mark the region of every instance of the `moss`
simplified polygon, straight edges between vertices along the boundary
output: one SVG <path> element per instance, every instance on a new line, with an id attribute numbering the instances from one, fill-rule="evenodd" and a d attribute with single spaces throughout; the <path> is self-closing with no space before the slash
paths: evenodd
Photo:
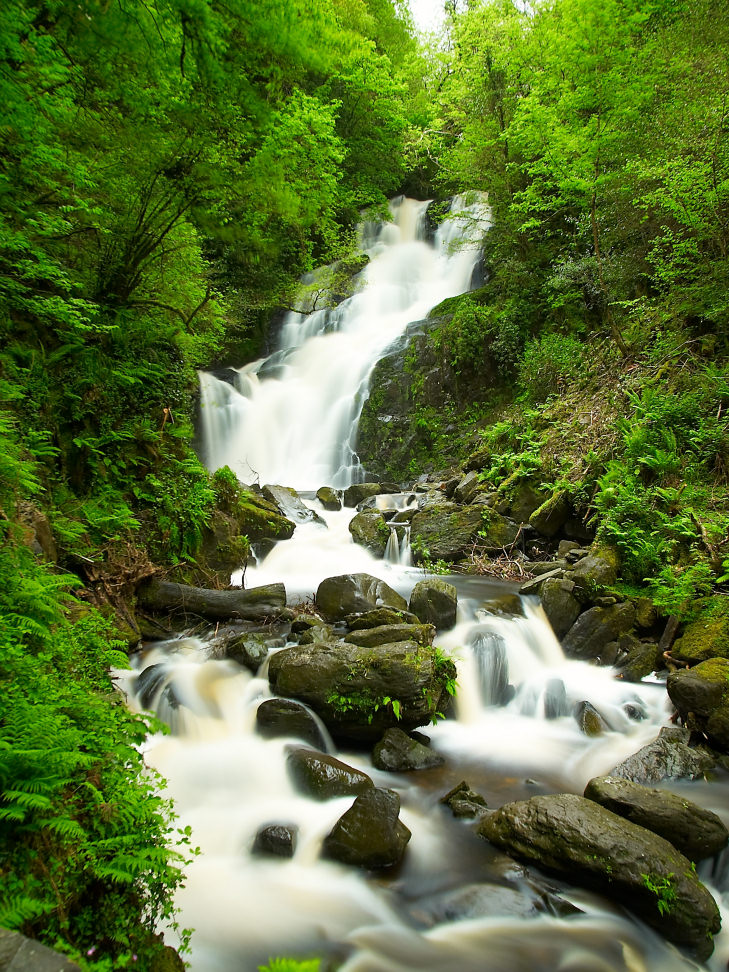
<path id="1" fill-rule="evenodd" d="M 680 639 L 674 644 L 673 655 L 681 660 L 695 663 L 717 658 L 729 659 L 729 618 L 710 618 L 704 617 L 688 625 Z"/>

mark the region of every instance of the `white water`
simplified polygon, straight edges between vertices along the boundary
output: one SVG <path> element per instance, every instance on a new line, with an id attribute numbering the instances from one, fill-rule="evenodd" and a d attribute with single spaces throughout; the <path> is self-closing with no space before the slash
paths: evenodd
<path id="1" fill-rule="evenodd" d="M 514 891 L 530 902 L 536 893 L 522 871 L 471 833 L 469 823 L 454 820 L 437 798 L 465 777 L 492 807 L 541 792 L 581 792 L 589 778 L 606 772 L 653 737 L 668 718 L 665 691 L 661 685 L 631 685 L 615 680 L 611 671 L 566 659 L 539 608 L 526 600 L 524 619 L 497 618 L 482 609 L 484 601 L 505 587 L 475 579 L 448 578 L 459 586 L 459 622 L 436 642 L 456 658 L 458 670 L 457 717 L 427 728 L 434 748 L 447 756 L 446 768 L 402 777 L 375 771 L 367 754 L 345 752 L 339 757 L 369 773 L 378 785 L 397 789 L 402 800 L 401 818 L 413 833 L 401 872 L 374 878 L 318 858 L 321 841 L 352 801 L 349 797 L 318 804 L 295 792 L 284 770 L 287 739 L 263 740 L 254 730 L 256 707 L 270 695 L 265 664 L 256 677 L 231 662 L 212 660 L 207 643 L 190 638 L 152 647 L 138 662 L 140 669 L 163 666 L 153 708 L 173 725 L 173 734 L 149 739 L 145 759 L 165 776 L 183 826 L 190 825 L 202 852 L 187 869 L 187 886 L 178 897 L 182 926 L 194 927 L 191 972 L 252 972 L 271 955 L 328 955 L 344 960 L 343 972 L 550 972 L 557 969 L 578 972 L 667 972 L 695 968 L 693 963 L 606 900 L 568 888 L 562 895 L 582 910 L 568 919 L 536 914 L 513 917 Z M 449 255 L 414 239 L 422 205 L 394 206 L 397 224 L 365 234 L 373 259 L 365 275 L 364 290 L 325 318 L 289 319 L 282 333 L 278 377 L 264 378 L 271 360 L 240 370 L 234 387 L 203 375 L 206 449 L 210 466 L 229 463 L 241 477 L 304 487 L 344 484 L 359 474 L 350 447 L 360 405 L 357 395 L 379 353 L 409 322 L 424 314 L 428 304 L 467 286 L 474 253 Z M 307 502 L 328 524 L 305 523 L 245 575 L 246 587 L 283 580 L 291 604 L 310 598 L 324 577 L 359 570 L 381 577 L 407 597 L 422 574 L 404 563 L 408 548 L 393 541 L 390 560 L 378 560 L 352 541 L 347 527 L 353 511 L 325 512 L 315 500 Z M 296 824 L 299 842 L 292 860 L 255 859 L 249 852 L 258 828 L 271 823 Z M 472 883 L 497 892 L 486 914 L 455 920 L 443 911 L 443 900 Z M 596 739 L 581 733 L 571 712 L 586 700 L 598 710 L 610 728 Z M 404 511 L 417 497 L 377 497 L 379 509 Z M 133 704 L 138 706 L 136 674 L 119 676 Z M 728 947 L 722 934 L 711 967 L 725 967 Z M 717 801 L 712 789 L 704 802 Z"/>
<path id="2" fill-rule="evenodd" d="M 372 368 L 387 346 L 412 322 L 423 318 L 438 302 L 467 290 L 479 252 L 476 245 L 488 225 L 488 208 L 482 196 L 473 201 L 457 200 L 453 210 L 464 214 L 447 219 L 437 230 L 434 246 L 425 242 L 424 216 L 427 203 L 402 198 L 391 205 L 393 222 L 363 234 L 363 244 L 371 260 L 361 275 L 359 292 L 332 310 L 320 310 L 306 316 L 291 311 L 283 325 L 276 354 L 241 368 L 235 375 L 235 386 L 201 372 L 201 407 L 206 464 L 213 470 L 227 463 L 243 482 L 284 483 L 300 490 L 314 490 L 324 484 L 342 488 L 362 477 L 354 449 L 357 424 Z"/>

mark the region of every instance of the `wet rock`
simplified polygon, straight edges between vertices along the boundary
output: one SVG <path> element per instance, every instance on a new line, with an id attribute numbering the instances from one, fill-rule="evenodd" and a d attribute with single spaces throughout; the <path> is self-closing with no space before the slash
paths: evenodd
<path id="1" fill-rule="evenodd" d="M 363 793 L 373 787 L 372 779 L 364 773 L 331 756 L 303 748 L 291 750 L 287 758 L 287 770 L 294 785 L 300 792 L 317 800 L 324 801 L 336 797 Z"/>
<path id="2" fill-rule="evenodd" d="M 342 503 L 337 492 L 333 488 L 326 486 L 321 486 L 316 493 L 316 497 L 322 505 L 325 510 L 330 511 L 339 511 L 342 507 Z"/>
<path id="3" fill-rule="evenodd" d="M 383 644 L 391 644 L 404 641 L 413 641 L 423 645 L 431 645 L 435 634 L 435 628 L 429 624 L 391 624 L 373 628 L 356 630 L 346 635 L 343 640 L 347 643 L 367 647 L 376 647 Z"/>
<path id="4" fill-rule="evenodd" d="M 668 694 L 684 721 L 691 720 L 693 724 L 707 735 L 711 743 L 723 751 L 729 750 L 729 659 L 721 658 L 713 658 L 698 664 L 692 668 L 670 673 L 667 682 Z"/>
<path id="5" fill-rule="evenodd" d="M 374 788 L 357 797 L 353 805 L 338 821 L 324 840 L 322 850 L 323 856 L 351 865 L 371 869 L 389 868 L 400 863 L 411 835 L 407 827 L 399 820 L 400 798 L 394 791 Z"/>
<path id="6" fill-rule="evenodd" d="M 547 720 L 552 720 L 569 715 L 570 709 L 566 693 L 564 682 L 560 679 L 556 678 L 548 681 L 545 687 L 544 702 L 544 715 Z"/>
<path id="7" fill-rule="evenodd" d="M 431 924 L 497 917 L 503 918 L 522 919 L 536 918 L 542 909 L 538 908 L 538 899 L 525 893 L 523 889 L 517 890 L 503 885 L 475 883 L 444 892 L 429 899 L 424 903 L 420 902 L 416 916 L 422 921 L 424 907 L 426 923 Z"/>
<path id="8" fill-rule="evenodd" d="M 645 746 L 612 769 L 608 775 L 630 780 L 643 784 L 658 783 L 665 779 L 691 779 L 702 778 L 716 766 L 715 761 L 704 749 L 688 747 L 690 735 L 687 729 L 663 727 L 660 731 L 658 738 Z"/>
<path id="9" fill-rule="evenodd" d="M 244 634 L 228 642 L 225 651 L 225 656 L 235 661 L 253 673 L 256 674 L 272 648 L 281 647 L 286 643 L 285 637 L 272 637 L 259 633 L 257 634 Z"/>
<path id="10" fill-rule="evenodd" d="M 617 665 L 620 677 L 629 682 L 638 682 L 655 671 L 661 666 L 663 660 L 656 644 L 648 642 L 639 642 L 629 636 L 623 636 L 617 643 L 619 655 L 623 655 Z"/>
<path id="11" fill-rule="evenodd" d="M 409 607 L 411 612 L 418 616 L 424 623 L 433 625 L 438 631 L 449 630 L 455 626 L 457 610 L 457 591 L 453 585 L 439 578 L 428 578 L 418 582 L 413 589 L 410 599 Z"/>
<path id="12" fill-rule="evenodd" d="M 301 704 L 291 700 L 275 698 L 262 702 L 256 711 L 256 727 L 259 734 L 265 738 L 294 737 L 310 744 L 321 750 L 327 750 L 326 741 L 314 716 Z"/>
<path id="13" fill-rule="evenodd" d="M 382 513 L 378 512 L 360 512 L 355 515 L 349 524 L 349 531 L 354 542 L 368 550 L 376 557 L 383 558 L 390 534 L 390 530 Z"/>
<path id="14" fill-rule="evenodd" d="M 521 598 L 515 594 L 505 594 L 499 597 L 490 599 L 484 602 L 481 609 L 494 616 L 510 618 L 517 617 L 524 617 L 524 610 Z"/>
<path id="15" fill-rule="evenodd" d="M 180 702 L 171 683 L 165 686 L 165 682 L 172 676 L 168 667 L 162 663 L 145 668 L 139 675 L 136 682 L 136 694 L 143 709 L 152 709 L 159 692 L 172 709 L 178 709 Z"/>
<path id="16" fill-rule="evenodd" d="M 483 485 L 480 480 L 477 472 L 473 471 L 467 473 L 459 482 L 454 490 L 454 494 L 457 501 L 462 504 L 467 504 L 471 503 L 478 492 L 483 489 Z"/>
<path id="17" fill-rule="evenodd" d="M 404 598 L 383 581 L 365 573 L 355 573 L 326 578 L 318 587 L 315 600 L 317 608 L 325 618 L 331 621 L 342 620 L 349 615 L 367 612 L 380 607 L 385 607 L 406 612 L 408 606 Z"/>
<path id="18" fill-rule="evenodd" d="M 350 631 L 355 631 L 387 625 L 393 625 L 405 623 L 410 624 L 417 624 L 422 620 L 410 611 L 401 611 L 389 608 L 380 608 L 360 614 L 349 615 L 345 619 Z"/>
<path id="19" fill-rule="evenodd" d="M 487 808 L 486 800 L 471 788 L 466 780 L 459 783 L 440 799 L 439 803 L 447 805 L 456 818 L 472 818 L 483 815 Z"/>
<path id="20" fill-rule="evenodd" d="M 571 507 L 569 495 L 566 491 L 558 491 L 551 496 L 534 511 L 529 519 L 529 523 L 542 535 L 550 538 L 556 535 L 563 526 L 571 511 Z"/>
<path id="21" fill-rule="evenodd" d="M 411 529 L 411 542 L 414 553 L 428 551 L 425 555 L 434 561 L 441 560 L 451 563 L 461 558 L 469 552 L 483 527 L 483 506 L 462 506 L 444 501 L 428 506 L 413 517 Z"/>
<path id="22" fill-rule="evenodd" d="M 674 658 L 694 664 L 700 663 L 712 658 L 720 658 L 729 659 L 729 618 L 725 617 L 700 619 L 688 625 L 683 634 L 674 644 L 671 652 Z"/>
<path id="23" fill-rule="evenodd" d="M 672 942 L 693 949 L 699 960 L 707 959 L 713 948 L 712 936 L 720 929 L 719 912 L 712 897 L 698 879 L 689 860 L 664 839 L 620 817 L 594 802 L 573 794 L 536 797 L 504 806 L 478 823 L 478 832 L 497 846 L 519 859 L 566 876 L 569 880 L 599 891 L 634 912 Z"/>
<path id="24" fill-rule="evenodd" d="M 298 831 L 296 825 L 272 824 L 263 827 L 257 832 L 251 853 L 255 855 L 288 858 L 293 858 Z"/>
<path id="25" fill-rule="evenodd" d="M 317 615 L 303 613 L 295 615 L 291 623 L 291 633 L 296 634 L 300 634 L 315 627 L 325 625 L 324 620 Z"/>
<path id="26" fill-rule="evenodd" d="M 333 626 L 325 624 L 311 626 L 306 630 L 299 634 L 297 639 L 299 644 L 304 645 L 316 644 L 323 642 L 332 642 L 337 640 L 338 636 Z"/>
<path id="27" fill-rule="evenodd" d="M 41 943 L 26 937 L 18 932 L 0 928 L 0 971 L 5 972 L 81 972 L 80 967 L 66 956 L 49 948 Z"/>
<path id="28" fill-rule="evenodd" d="M 568 657 L 582 659 L 597 658 L 609 642 L 617 640 L 622 634 L 630 630 L 634 622 L 635 611 L 630 602 L 606 607 L 593 607 L 581 614 L 563 639 L 563 650 Z"/>
<path id="29" fill-rule="evenodd" d="M 353 508 L 369 497 L 377 495 L 383 491 L 382 486 L 378 483 L 358 483 L 350 486 L 344 490 L 343 501 L 343 506 Z"/>
<path id="30" fill-rule="evenodd" d="M 295 646 L 276 653 L 269 662 L 269 677 L 273 691 L 278 695 L 303 701 L 312 708 L 336 737 L 358 741 L 377 741 L 387 728 L 401 728 L 407 731 L 429 723 L 449 698 L 446 688 L 447 680 L 455 678 L 455 666 L 433 648 L 409 640 L 367 648 L 344 642 Z"/>
<path id="31" fill-rule="evenodd" d="M 282 515 L 277 505 L 266 500 L 260 495 L 255 493 L 251 490 L 243 490 L 235 507 L 231 507 L 238 522 L 239 529 L 248 539 L 253 544 L 259 544 L 263 542 L 271 543 L 290 538 L 295 530 L 295 523 Z"/>
<path id="32" fill-rule="evenodd" d="M 426 746 L 412 738 L 408 734 L 397 728 L 393 728 L 386 731 L 381 740 L 375 745 L 372 756 L 373 765 L 378 769 L 394 772 L 404 772 L 431 768 L 443 765 L 445 761 L 443 757 Z"/>
<path id="33" fill-rule="evenodd" d="M 278 485 L 265 485 L 262 490 L 263 497 L 277 506 L 286 517 L 294 523 L 299 524 L 315 522 L 326 526 L 325 521 L 314 511 L 305 506 L 295 489 Z"/>
<path id="34" fill-rule="evenodd" d="M 575 587 L 574 582 L 568 579 L 548 578 L 541 587 L 540 593 L 542 606 L 555 634 L 558 639 L 563 639 L 577 619 L 581 610 L 580 605 L 573 592 Z"/>
<path id="35" fill-rule="evenodd" d="M 663 837 L 691 860 L 696 861 L 715 855 L 724 848 L 729 840 L 729 832 L 717 815 L 684 798 L 666 790 L 649 788 L 621 778 L 599 777 L 590 781 L 585 790 L 585 797 L 598 803 L 614 813 Z"/>
<path id="36" fill-rule="evenodd" d="M 575 708 L 575 719 L 581 731 L 586 735 L 592 737 L 600 735 L 609 730 L 609 726 L 601 715 L 593 705 L 586 701 L 581 701 Z"/>
<path id="37" fill-rule="evenodd" d="M 571 578 L 574 582 L 578 593 L 582 596 L 588 598 L 594 596 L 606 587 L 614 585 L 617 579 L 617 567 L 604 557 L 594 554 L 589 554 L 578 562 L 571 574 Z"/>

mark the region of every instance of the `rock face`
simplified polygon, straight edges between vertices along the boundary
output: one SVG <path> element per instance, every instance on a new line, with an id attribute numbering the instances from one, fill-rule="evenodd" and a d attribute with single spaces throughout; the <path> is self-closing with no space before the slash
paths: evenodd
<path id="1" fill-rule="evenodd" d="M 383 644 L 390 644 L 403 641 L 413 641 L 423 645 L 431 645 L 435 634 L 435 628 L 429 624 L 389 624 L 377 627 L 356 630 L 349 633 L 344 638 L 345 643 L 358 645 L 362 647 L 376 647 Z"/>
<path id="2" fill-rule="evenodd" d="M 714 900 L 698 879 L 689 860 L 664 839 L 584 798 L 573 794 L 538 797 L 504 806 L 480 822 L 478 832 L 500 848 L 520 859 L 565 876 L 570 880 L 601 892 L 633 911 L 670 941 L 692 948 L 699 959 L 706 959 L 713 950 L 712 936 L 720 929 L 720 916 Z"/>
<path id="3" fill-rule="evenodd" d="M 632 627 L 635 615 L 635 608 L 628 602 L 607 607 L 592 607 L 579 616 L 563 640 L 563 648 L 567 656 L 582 659 L 597 658 L 608 643 L 612 642 Z"/>
<path id="4" fill-rule="evenodd" d="M 420 551 L 427 551 L 427 556 L 433 560 L 455 561 L 466 555 L 484 524 L 483 516 L 484 506 L 470 506 L 462 507 L 455 503 L 443 502 L 428 507 L 413 517 L 411 528 L 411 544 L 415 555 Z"/>
<path id="5" fill-rule="evenodd" d="M 341 796 L 360 794 L 373 787 L 372 779 L 364 773 L 328 755 L 301 748 L 290 751 L 287 760 L 287 770 L 292 781 L 299 791 L 318 800 L 322 801 Z"/>
<path id="6" fill-rule="evenodd" d="M 325 510 L 330 511 L 337 511 L 341 509 L 342 505 L 341 501 L 337 493 L 333 488 L 326 486 L 322 486 L 317 490 L 316 497 L 322 505 Z"/>
<path id="7" fill-rule="evenodd" d="M 585 790 L 584 796 L 626 819 L 663 837 L 692 861 L 696 861 L 715 855 L 725 847 L 729 838 L 729 833 L 718 816 L 694 803 L 667 790 L 648 788 L 624 779 L 601 776 L 590 781 Z"/>
<path id="8" fill-rule="evenodd" d="M 400 798 L 394 791 L 374 788 L 357 797 L 353 805 L 337 822 L 324 841 L 322 851 L 323 855 L 343 863 L 370 869 L 378 869 L 392 867 L 401 861 L 411 834 L 407 827 L 399 820 Z"/>
<path id="9" fill-rule="evenodd" d="M 438 631 L 447 630 L 455 626 L 457 610 L 457 591 L 453 585 L 439 578 L 428 578 L 418 582 L 413 589 L 409 603 L 410 611 L 419 617 L 425 623 L 433 625 Z"/>
<path id="10" fill-rule="evenodd" d="M 712 744 L 723 750 L 729 749 L 729 658 L 713 658 L 699 664 L 692 668 L 669 674 L 667 682 L 668 694 L 684 720 L 689 719 L 706 734 Z"/>
<path id="11" fill-rule="evenodd" d="M 383 558 L 390 533 L 391 532 L 381 512 L 360 512 L 355 515 L 349 524 L 349 531 L 354 542 L 368 550 L 375 556 Z"/>
<path id="12" fill-rule="evenodd" d="M 372 756 L 373 765 L 379 769 L 394 772 L 402 772 L 432 768 L 443 765 L 444 757 L 412 738 L 400 729 L 394 728 L 386 731 L 382 738 L 374 748 Z"/>
<path id="13" fill-rule="evenodd" d="M 349 615 L 368 612 L 376 608 L 385 607 L 396 610 L 407 611 L 407 601 L 384 582 L 366 573 L 355 573 L 326 578 L 318 587 L 315 600 L 318 610 L 330 621 L 342 620 Z"/>
<path id="14" fill-rule="evenodd" d="M 557 638 L 563 639 L 577 619 L 581 609 L 578 601 L 573 592 L 575 588 L 574 582 L 568 579 L 558 579 L 553 577 L 545 580 L 541 587 L 541 593 L 542 606 Z"/>
<path id="15" fill-rule="evenodd" d="M 272 824 L 263 827 L 257 832 L 251 853 L 257 855 L 290 858 L 294 856 L 297 834 L 297 829 L 294 825 Z"/>
<path id="16" fill-rule="evenodd" d="M 455 678 L 455 667 L 432 648 L 412 641 L 405 641 L 368 648 L 342 642 L 295 646 L 276 653 L 269 663 L 269 677 L 273 691 L 278 695 L 301 700 L 311 707 L 336 737 L 358 741 L 377 740 L 387 728 L 413 729 L 429 723 L 449 697 L 445 687 L 447 679 Z"/>
<path id="17" fill-rule="evenodd" d="M 258 733 L 265 738 L 290 737 L 298 738 L 320 749 L 326 749 L 326 742 L 317 721 L 304 706 L 291 700 L 275 698 L 265 701 L 259 705 L 256 714 L 256 725 Z"/>
<path id="18" fill-rule="evenodd" d="M 660 730 L 658 738 L 645 746 L 610 771 L 609 776 L 618 777 L 642 784 L 657 783 L 665 779 L 692 779 L 701 778 L 715 766 L 715 761 L 707 752 L 701 749 L 688 747 L 690 733 L 686 729 L 665 727 Z"/>

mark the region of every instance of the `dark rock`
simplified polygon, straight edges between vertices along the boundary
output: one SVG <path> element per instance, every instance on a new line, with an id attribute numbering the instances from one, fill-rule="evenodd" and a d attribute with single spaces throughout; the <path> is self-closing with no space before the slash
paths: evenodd
<path id="1" fill-rule="evenodd" d="M 538 592 L 543 584 L 548 580 L 552 578 L 561 579 L 564 575 L 564 568 L 552 568 L 546 573 L 534 577 L 522 584 L 519 590 L 521 594 L 534 594 Z"/>
<path id="2" fill-rule="evenodd" d="M 517 919 L 535 919 L 543 909 L 538 907 L 540 901 L 535 897 L 526 893 L 522 887 L 518 890 L 503 885 L 474 883 L 438 894 L 425 902 L 426 915 L 429 924 L 495 917 Z M 417 917 L 421 917 L 422 902 Z"/>
<path id="3" fill-rule="evenodd" d="M 363 793 L 374 786 L 369 776 L 331 756 L 303 748 L 291 750 L 287 758 L 287 769 L 290 777 L 296 788 L 302 793 L 315 799 L 323 801 L 336 797 Z"/>
<path id="4" fill-rule="evenodd" d="M 487 515 L 482 524 L 478 534 L 478 544 L 480 548 L 489 553 L 496 553 L 513 548 L 521 532 L 521 528 L 519 524 L 495 511 L 490 511 Z"/>
<path id="5" fill-rule="evenodd" d="M 707 959 L 713 948 L 712 936 L 720 929 L 720 916 L 714 900 L 698 879 L 689 861 L 664 839 L 632 823 L 589 800 L 573 794 L 536 797 L 504 806 L 478 823 L 478 832 L 497 846 L 519 859 L 565 876 L 570 880 L 601 892 L 633 911 L 670 941 L 693 949 L 700 960 Z"/>
<path id="6" fill-rule="evenodd" d="M 566 491 L 560 491 L 553 494 L 533 512 L 529 519 L 529 523 L 542 535 L 550 538 L 556 535 L 563 526 L 571 512 L 571 507 L 569 495 Z"/>
<path id="7" fill-rule="evenodd" d="M 585 797 L 596 802 L 622 817 L 663 837 L 691 860 L 697 861 L 715 855 L 724 848 L 729 840 L 729 832 L 717 815 L 684 798 L 666 790 L 649 788 L 625 779 L 608 777 L 599 777 L 589 782 L 584 793 Z"/>
<path id="8" fill-rule="evenodd" d="M 574 541 L 568 540 L 563 540 L 559 542 L 557 553 L 557 557 L 563 558 L 573 551 L 580 550 L 580 544 Z"/>
<path id="9" fill-rule="evenodd" d="M 347 507 L 354 508 L 366 498 L 380 494 L 383 490 L 379 483 L 358 483 L 350 486 L 344 490 L 343 499 L 343 505 Z"/>
<path id="10" fill-rule="evenodd" d="M 322 750 L 327 750 L 326 741 L 314 716 L 301 704 L 291 700 L 275 698 L 262 702 L 256 711 L 256 725 L 258 733 L 265 738 L 290 737 L 298 738 Z"/>
<path id="11" fill-rule="evenodd" d="M 18 932 L 0 928 L 0 971 L 5 972 L 81 972 L 80 967 L 66 956 L 59 953 L 36 941 L 26 937 Z"/>
<path id="12" fill-rule="evenodd" d="M 605 588 L 615 584 L 617 577 L 617 570 L 615 566 L 602 556 L 590 554 L 579 561 L 572 572 L 571 577 L 576 586 L 576 590 L 583 596 L 591 597 Z"/>
<path id="13" fill-rule="evenodd" d="M 699 664 L 692 668 L 670 673 L 667 682 L 668 694 L 684 721 L 691 719 L 694 725 L 706 734 L 713 745 L 722 750 L 729 750 L 729 658 L 712 658 Z"/>
<path id="14" fill-rule="evenodd" d="M 458 502 L 462 504 L 468 504 L 472 502 L 475 496 L 483 487 L 479 477 L 478 473 L 472 471 L 467 473 L 459 482 L 454 491 L 455 497 Z"/>
<path id="15" fill-rule="evenodd" d="M 460 818 L 472 818 L 483 815 L 487 808 L 487 803 L 481 795 L 471 789 L 470 785 L 464 779 L 440 799 L 440 803 L 448 806 L 455 817 Z"/>
<path id="16" fill-rule="evenodd" d="M 560 640 L 564 638 L 576 620 L 581 610 L 580 605 L 573 593 L 575 584 L 570 580 L 566 579 L 548 578 L 541 587 L 540 592 L 542 606 L 556 636 Z"/>
<path id="17" fill-rule="evenodd" d="M 318 610 L 330 621 L 342 620 L 349 615 L 367 612 L 380 607 L 385 607 L 401 611 L 407 611 L 407 602 L 385 582 L 368 574 L 362 573 L 335 576 L 325 579 L 318 587 L 315 600 Z"/>
<path id="18" fill-rule="evenodd" d="M 455 626 L 457 611 L 457 591 L 453 585 L 439 578 L 428 578 L 418 582 L 413 589 L 409 602 L 410 611 L 419 617 L 422 622 L 433 625 L 439 631 L 447 630 Z"/>
<path id="19" fill-rule="evenodd" d="M 461 558 L 469 552 L 483 527 L 483 506 L 471 506 L 463 507 L 444 501 L 437 505 L 433 504 L 420 511 L 413 517 L 411 529 L 411 539 L 414 555 L 422 552 L 433 561 L 442 560 L 451 563 Z"/>
<path id="20" fill-rule="evenodd" d="M 414 729 L 430 722 L 449 697 L 446 688 L 447 681 L 455 677 L 455 667 L 433 648 L 409 641 L 368 648 L 343 642 L 295 646 L 276 653 L 269 662 L 269 677 L 273 691 L 280 696 L 299 699 L 311 707 L 336 737 L 360 741 L 377 740 L 387 728 Z"/>
<path id="21" fill-rule="evenodd" d="M 563 639 L 563 650 L 568 657 L 583 659 L 596 658 L 608 643 L 617 639 L 622 634 L 630 630 L 634 621 L 635 612 L 632 605 L 627 602 L 609 607 L 593 607 L 581 614 Z"/>
<path id="22" fill-rule="evenodd" d="M 593 705 L 586 701 L 582 701 L 575 707 L 575 718 L 580 729 L 585 735 L 592 737 L 600 735 L 609 730 L 609 726 L 601 715 Z"/>
<path id="23" fill-rule="evenodd" d="M 524 478 L 522 472 L 516 472 L 501 483 L 498 492 L 499 496 L 504 498 L 506 502 L 503 511 L 519 524 L 528 523 L 530 517 L 541 505 L 544 501 L 544 493 L 539 490 L 536 483 Z"/>
<path id="24" fill-rule="evenodd" d="M 311 626 L 306 630 L 299 634 L 297 639 L 299 644 L 304 645 L 316 644 L 324 642 L 329 642 L 336 641 L 338 637 L 333 626 L 325 624 Z"/>
<path id="25" fill-rule="evenodd" d="M 528 564 L 529 571 L 536 576 L 547 575 L 553 576 L 555 570 L 567 571 L 568 566 L 567 561 L 556 559 L 551 561 L 541 562 L 533 562 Z"/>
<path id="26" fill-rule="evenodd" d="M 690 748 L 688 744 L 690 734 L 687 730 L 663 727 L 660 731 L 658 738 L 645 746 L 612 769 L 608 775 L 625 779 L 644 784 L 657 783 L 665 779 L 691 779 L 702 778 L 716 766 L 715 761 L 706 751 L 699 748 Z"/>
<path id="27" fill-rule="evenodd" d="M 263 827 L 257 832 L 251 853 L 255 855 L 289 858 L 293 857 L 295 849 L 298 830 L 295 825 L 272 824 Z"/>
<path id="28" fill-rule="evenodd" d="M 411 834 L 407 827 L 399 820 L 400 798 L 394 791 L 374 788 L 357 797 L 353 805 L 338 821 L 324 840 L 322 850 L 323 856 L 351 865 L 372 869 L 388 868 L 396 865 L 401 861 Z"/>
<path id="29" fill-rule="evenodd" d="M 376 557 L 383 558 L 390 534 L 390 530 L 382 513 L 378 512 L 360 512 L 355 515 L 349 524 L 349 531 L 354 542 L 368 550 Z"/>
<path id="30" fill-rule="evenodd" d="M 172 685 L 166 683 L 171 677 L 171 670 L 165 664 L 157 664 L 148 667 L 139 673 L 136 683 L 136 692 L 140 705 L 145 709 L 151 710 L 155 704 L 158 694 L 165 698 L 169 705 L 174 709 L 178 708 L 180 703 Z"/>
<path id="31" fill-rule="evenodd" d="M 443 765 L 445 761 L 442 756 L 421 743 L 413 739 L 400 729 L 394 728 L 387 730 L 380 741 L 375 745 L 372 756 L 373 765 L 378 769 L 394 772 L 402 772 L 427 769 Z"/>
<path id="32" fill-rule="evenodd" d="M 360 614 L 349 615 L 344 619 L 351 631 L 405 623 L 410 624 L 419 624 L 421 619 L 409 611 L 403 611 L 387 608 L 380 608 Z"/>
<path id="33" fill-rule="evenodd" d="M 700 663 L 712 658 L 720 658 L 729 659 L 729 617 L 719 617 L 698 620 L 688 625 L 683 634 L 674 644 L 671 652 L 674 658 L 694 664 Z"/>
<path id="34" fill-rule="evenodd" d="M 322 505 L 325 510 L 330 511 L 339 511 L 342 507 L 342 503 L 336 490 L 327 486 L 321 486 L 316 493 L 316 497 Z"/>
<path id="35" fill-rule="evenodd" d="M 383 644 L 391 644 L 404 641 L 413 641 L 423 645 L 431 645 L 435 634 L 435 628 L 429 624 L 392 624 L 378 627 L 356 630 L 346 635 L 343 640 L 347 643 L 367 647 L 376 647 Z"/>
<path id="36" fill-rule="evenodd" d="M 325 525 L 325 521 L 316 513 L 304 505 L 297 492 L 293 488 L 276 485 L 267 485 L 263 487 L 262 494 L 265 499 L 274 504 L 280 509 L 283 515 L 296 524 L 300 524 L 314 522 Z"/>
<path id="37" fill-rule="evenodd" d="M 623 636 L 617 643 L 620 653 L 625 652 L 625 656 L 618 662 L 618 670 L 621 678 L 630 682 L 638 682 L 652 673 L 661 665 L 662 659 L 656 644 L 647 642 L 638 642 L 628 636 Z"/>
<path id="38" fill-rule="evenodd" d="M 504 594 L 499 597 L 490 599 L 483 603 L 482 609 L 488 613 L 495 616 L 511 618 L 516 617 L 524 617 L 524 610 L 521 598 L 515 594 Z"/>
<path id="39" fill-rule="evenodd" d="M 225 655 L 248 669 L 255 675 L 271 649 L 277 647 L 282 647 L 286 642 L 283 637 L 272 637 L 260 633 L 258 634 L 244 634 L 228 642 L 225 651 Z"/>

